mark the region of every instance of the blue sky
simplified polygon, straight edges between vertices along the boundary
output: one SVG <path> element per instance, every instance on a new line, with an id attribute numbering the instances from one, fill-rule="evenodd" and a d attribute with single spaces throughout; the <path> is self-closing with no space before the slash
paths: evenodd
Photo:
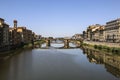
<path id="1" fill-rule="evenodd" d="M 82 31 L 86 29 L 89 25 L 96 24 L 103 24 L 103 25 L 107 22 L 114 19 L 120 18 L 120 0 L 0 0 L 0 17 L 5 19 L 6 23 L 10 24 L 10 26 L 13 26 L 13 21 L 14 19 L 18 20 L 18 26 L 25 26 L 29 29 L 33 30 L 35 33 L 40 34 L 43 36 L 64 37 L 62 36 L 71 36 L 77 33 L 82 33 Z"/>

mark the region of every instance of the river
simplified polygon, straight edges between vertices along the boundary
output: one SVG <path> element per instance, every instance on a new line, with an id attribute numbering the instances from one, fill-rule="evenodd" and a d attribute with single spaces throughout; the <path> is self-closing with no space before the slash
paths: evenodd
<path id="1" fill-rule="evenodd" d="M 107 63 L 107 59 L 103 59 L 106 58 L 100 53 L 96 53 L 95 51 L 89 51 L 84 49 L 84 50 L 78 48 L 74 49 L 57 49 L 53 48 L 47 49 L 38 49 L 40 48 L 36 49 L 23 50 L 21 53 L 17 54 L 11 58 L 1 63 L 0 64 L 0 80 L 120 80 L 120 70 L 119 68 L 120 66 L 117 67 L 110 65 L 115 63 L 108 63 L 109 61 Z M 120 57 L 118 55 L 116 59 L 119 59 L 118 61 L 120 61 Z M 111 59 L 112 55 L 108 55 L 109 59 Z M 58 45 L 54 44 L 53 44 L 54 47 Z M 119 62 L 117 63 L 119 64 Z M 60 47 L 60 44 L 59 45 Z M 96 55 L 97 54 L 97 57 Z"/>

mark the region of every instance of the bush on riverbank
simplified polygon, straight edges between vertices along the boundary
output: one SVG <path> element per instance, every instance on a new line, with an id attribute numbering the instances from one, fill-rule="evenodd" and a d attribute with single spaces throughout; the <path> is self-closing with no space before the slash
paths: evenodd
<path id="1" fill-rule="evenodd" d="M 45 43 L 45 40 L 38 40 L 40 41 L 35 41 L 34 44 L 41 44 Z"/>
<path id="2" fill-rule="evenodd" d="M 82 43 L 82 46 L 92 47 L 92 45 L 86 43 Z"/>
<path id="3" fill-rule="evenodd" d="M 94 48 L 99 50 L 103 50 L 109 52 L 115 53 L 116 54 L 120 54 L 120 48 L 110 47 L 105 46 L 101 45 L 94 45 Z"/>
<path id="4" fill-rule="evenodd" d="M 32 44 L 31 42 L 27 44 L 23 44 L 25 45 L 21 48 L 32 48 L 36 45 L 41 45 L 46 42 L 44 41 L 46 40 L 37 40 L 36 42 L 35 40 Z"/>

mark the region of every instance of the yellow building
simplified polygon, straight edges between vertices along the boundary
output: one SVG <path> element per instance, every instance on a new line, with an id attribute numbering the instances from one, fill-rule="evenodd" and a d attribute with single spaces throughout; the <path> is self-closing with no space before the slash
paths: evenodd
<path id="1" fill-rule="evenodd" d="M 83 32 L 84 34 L 83 33 L 84 37 L 88 40 L 95 41 L 105 41 L 105 39 L 104 34 L 105 36 L 104 29 L 104 25 L 96 24 L 95 25 L 91 25 L 86 29 L 88 30 Z"/>
<path id="2" fill-rule="evenodd" d="M 104 26 L 99 26 L 98 28 L 93 31 L 92 38 L 93 41 L 103 41 L 101 42 L 105 41 L 105 37 Z"/>
<path id="3" fill-rule="evenodd" d="M 94 37 L 94 33 L 93 32 L 97 29 L 98 29 L 100 25 L 98 24 L 94 24 L 96 25 L 90 25 L 87 29 L 87 40 L 92 40 L 96 37 Z"/>
<path id="4" fill-rule="evenodd" d="M 26 43 L 30 43 L 31 42 L 33 38 L 32 33 L 32 31 L 28 29 L 25 28 L 27 27 L 18 27 L 17 30 L 17 32 L 19 32 L 21 36 L 22 42 L 26 44 Z"/>

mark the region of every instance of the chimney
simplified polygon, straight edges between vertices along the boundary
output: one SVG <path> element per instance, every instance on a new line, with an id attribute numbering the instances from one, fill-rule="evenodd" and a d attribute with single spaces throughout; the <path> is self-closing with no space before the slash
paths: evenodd
<path id="1" fill-rule="evenodd" d="M 14 28 L 17 28 L 17 20 L 14 20 L 13 22 L 14 24 Z"/>

